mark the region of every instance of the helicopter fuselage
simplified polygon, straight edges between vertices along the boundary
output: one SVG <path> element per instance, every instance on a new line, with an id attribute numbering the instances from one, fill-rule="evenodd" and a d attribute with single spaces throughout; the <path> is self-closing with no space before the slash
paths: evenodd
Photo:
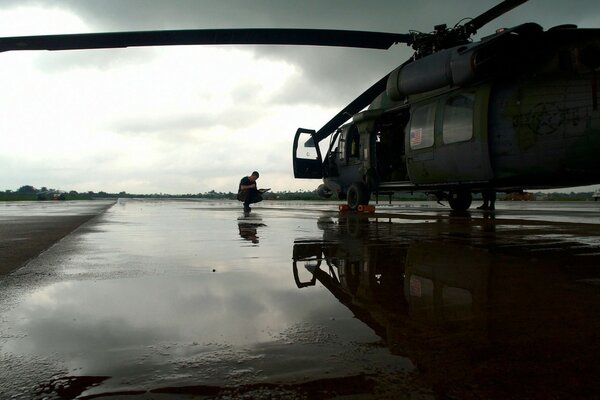
<path id="1" fill-rule="evenodd" d="M 441 199 L 447 198 L 454 209 L 466 209 L 470 206 L 472 192 L 491 190 L 508 192 L 535 189 L 567 187 L 600 183 L 600 112 L 598 108 L 597 77 L 600 67 L 600 31 L 566 27 L 543 32 L 534 24 L 527 24 L 519 28 L 470 45 L 459 46 L 406 63 L 390 74 L 387 89 L 365 110 L 354 115 L 351 122 L 343 126 L 331 137 L 329 146 L 322 160 L 318 146 L 314 148 L 313 161 L 302 164 L 303 153 L 298 146 L 300 136 L 310 137 L 312 131 L 299 129 L 294 146 L 295 177 L 324 178 L 318 193 L 326 197 L 334 193 L 340 198 L 347 198 L 351 207 L 368 202 L 371 194 L 401 191 L 422 191 L 434 193 Z M 305 144 L 314 145 L 309 139 Z"/>

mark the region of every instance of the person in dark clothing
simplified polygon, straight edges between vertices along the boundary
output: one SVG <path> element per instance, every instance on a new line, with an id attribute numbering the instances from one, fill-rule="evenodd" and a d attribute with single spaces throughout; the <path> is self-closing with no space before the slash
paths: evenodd
<path id="1" fill-rule="evenodd" d="M 256 185 L 256 181 L 259 177 L 259 173 L 255 171 L 249 176 L 243 177 L 240 181 L 238 191 L 237 200 L 244 202 L 244 211 L 247 212 L 251 211 L 250 204 L 255 203 L 262 201 L 262 194 L 258 190 Z"/>

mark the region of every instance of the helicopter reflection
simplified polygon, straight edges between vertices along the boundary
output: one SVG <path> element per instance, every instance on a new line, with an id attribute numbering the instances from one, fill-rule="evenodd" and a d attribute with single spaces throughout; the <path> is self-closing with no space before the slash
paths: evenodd
<path id="1" fill-rule="evenodd" d="M 580 395 L 597 392 L 600 387 L 600 368 L 596 361 L 600 355 L 600 294 L 595 284 L 600 278 L 600 253 L 592 247 L 566 240 L 557 246 L 557 238 L 540 242 L 535 226 L 529 238 L 522 227 L 513 227 L 522 234 L 514 237 L 489 229 L 490 220 L 450 219 L 426 224 L 403 223 L 357 215 L 318 221 L 324 237 L 313 240 L 296 240 L 293 249 L 293 275 L 299 289 L 322 284 L 358 318 L 374 330 L 393 354 L 407 356 L 416 364 L 420 375 L 440 393 L 477 398 L 542 398 Z"/>

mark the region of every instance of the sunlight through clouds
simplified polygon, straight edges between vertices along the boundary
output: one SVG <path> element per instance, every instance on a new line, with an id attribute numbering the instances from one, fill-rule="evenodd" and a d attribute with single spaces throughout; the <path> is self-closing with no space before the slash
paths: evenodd
<path id="1" fill-rule="evenodd" d="M 271 103 L 272 97 L 284 90 L 288 82 L 303 75 L 298 67 L 285 61 L 255 57 L 251 48 L 201 47 L 171 47 L 148 49 L 127 49 L 63 52 L 15 52 L 2 55 L 0 84 L 5 88 L 0 101 L 4 145 L 0 150 L 0 160 L 8 160 L 10 154 L 18 154 L 32 166 L 37 163 L 53 165 L 60 159 L 60 168 L 52 168 L 55 174 L 41 179 L 34 176 L 35 168 L 31 168 L 29 177 L 20 176 L 12 185 L 19 187 L 25 179 L 36 186 L 69 173 L 71 186 L 64 189 L 113 191 L 124 190 L 140 193 L 166 191 L 164 181 L 192 183 L 192 187 L 169 187 L 170 191 L 195 193 L 201 191 L 230 189 L 231 183 L 217 179 L 207 180 L 214 171 L 237 170 L 236 176 L 246 174 L 248 168 L 260 169 L 261 160 L 249 168 L 248 159 L 260 158 L 280 159 L 279 152 L 289 153 L 289 139 L 295 130 L 289 115 L 299 110 Z M 92 54 L 103 65 L 81 62 L 86 54 Z M 274 135 L 283 135 L 288 140 L 275 140 L 280 145 L 274 150 L 269 144 Z M 73 30 L 83 30 L 82 26 L 73 23 Z M 221 185 L 209 188 L 210 181 Z M 70 20 L 67 14 L 58 12 L 66 20 Z M 187 173 L 191 178 L 176 178 Z M 291 157 L 285 157 L 285 163 L 291 163 Z M 108 174 L 112 179 L 103 178 L 102 173 Z M 57 29 L 49 26 L 45 32 Z M 77 176 L 83 176 L 78 184 Z"/>

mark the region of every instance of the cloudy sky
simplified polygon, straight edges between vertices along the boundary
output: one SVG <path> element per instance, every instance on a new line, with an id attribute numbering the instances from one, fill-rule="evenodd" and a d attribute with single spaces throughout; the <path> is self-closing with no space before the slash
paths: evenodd
<path id="1" fill-rule="evenodd" d="M 317 180 L 294 180 L 291 163 L 291 143 L 297 127 L 318 129 L 350 101 L 412 54 L 407 47 L 400 45 L 386 51 L 314 47 L 256 46 L 186 46 L 57 52 L 0 52 L 0 190 L 17 188 L 25 184 L 68 190 L 143 193 L 194 193 L 210 191 L 235 191 L 240 178 L 255 169 L 261 172 L 260 186 L 281 190 L 315 189 Z M 116 31 L 209 28 L 317 28 L 404 32 L 410 30 L 431 31 L 434 25 L 446 22 L 450 27 L 465 17 L 474 17 L 496 4 L 496 0 L 376 0 L 366 1 L 344 0 L 216 0 L 212 1 L 192 0 L 171 1 L 155 0 L 0 0 L 0 36 Z M 482 28 L 477 37 L 488 34 L 497 28 L 535 20 L 545 28 L 568 22 L 584 27 L 600 27 L 600 11 L 595 0 L 532 0 Z"/>

